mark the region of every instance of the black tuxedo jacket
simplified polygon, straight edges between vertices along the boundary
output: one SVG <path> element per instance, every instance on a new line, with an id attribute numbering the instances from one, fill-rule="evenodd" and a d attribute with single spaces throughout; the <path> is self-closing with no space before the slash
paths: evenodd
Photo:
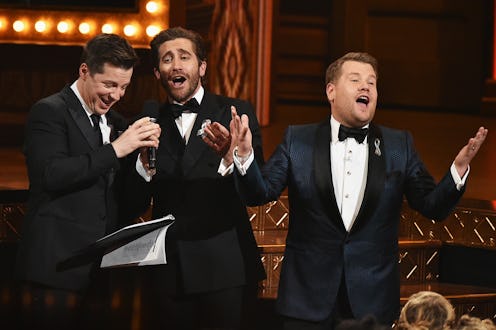
<path id="1" fill-rule="evenodd" d="M 159 147 L 157 151 L 156 173 L 150 183 L 146 183 L 136 172 L 127 178 L 134 178 L 134 192 L 144 198 L 140 201 L 145 208 L 153 197 L 153 209 L 152 213 L 154 218 L 169 214 L 175 215 L 176 221 L 167 232 L 166 245 L 168 265 L 158 266 L 167 292 L 174 294 L 207 292 L 256 282 L 266 276 L 263 267 L 245 207 L 236 192 L 232 174 L 224 177 L 217 173 L 221 158 L 206 145 L 197 132 L 205 118 L 229 128 L 231 117 L 230 105 L 235 105 L 239 114 L 248 114 L 253 135 L 257 161 L 263 161 L 260 132 L 257 120 L 250 104 L 243 101 L 205 92 L 192 132 L 187 145 L 183 142 L 168 104 L 161 106 L 159 120 L 162 130 Z M 128 203 L 136 202 L 136 197 Z"/>
<path id="2" fill-rule="evenodd" d="M 117 216 L 116 171 L 121 165 L 111 145 L 99 146 L 99 140 L 81 104 L 68 85 L 59 92 L 39 101 L 30 110 L 26 125 L 24 149 L 30 184 L 27 211 L 24 221 L 16 265 L 20 278 L 54 287 L 74 290 L 78 290 L 87 286 L 92 263 L 65 270 L 57 269 L 56 264 L 70 256 L 76 251 L 92 243 L 114 229 Z M 111 109 L 107 115 L 108 123 L 112 126 L 111 141 L 115 138 L 116 128 L 125 129 L 125 120 Z"/>
<path id="3" fill-rule="evenodd" d="M 327 318 L 335 306 L 339 288 L 344 276 L 351 307 L 355 317 L 360 318 L 372 313 L 381 323 L 390 324 L 398 317 L 400 281 L 398 259 L 398 227 L 403 198 L 404 195 L 412 208 L 429 218 L 439 220 L 447 216 L 464 192 L 458 191 L 449 171 L 437 186 L 428 173 L 416 151 L 409 133 L 371 124 L 368 138 L 369 150 L 368 171 L 363 201 L 356 219 L 350 231 L 346 231 L 335 199 L 330 162 L 330 123 L 327 119 L 324 123 L 289 127 L 282 142 L 262 169 L 255 164 L 250 166 L 245 177 L 235 173 L 236 182 L 243 197 L 248 204 L 254 205 L 277 199 L 284 188 L 288 188 L 290 219 L 284 259 L 280 278 L 277 302 L 277 310 L 283 315 L 306 320 L 321 321 Z M 376 153 L 375 144 L 379 144 L 380 153 Z"/>

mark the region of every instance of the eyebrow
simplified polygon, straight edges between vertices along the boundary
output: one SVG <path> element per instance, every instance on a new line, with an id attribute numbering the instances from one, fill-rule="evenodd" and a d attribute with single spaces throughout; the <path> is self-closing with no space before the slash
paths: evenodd
<path id="1" fill-rule="evenodd" d="M 361 76 L 361 74 L 357 72 L 351 72 L 347 75 L 350 76 Z M 372 78 L 377 79 L 376 75 L 374 74 L 372 74 L 366 77 L 367 78 Z"/>

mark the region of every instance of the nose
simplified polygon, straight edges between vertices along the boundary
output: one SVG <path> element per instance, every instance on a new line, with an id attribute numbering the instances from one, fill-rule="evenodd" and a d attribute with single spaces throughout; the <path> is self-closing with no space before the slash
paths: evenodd
<path id="1" fill-rule="evenodd" d="M 359 90 L 362 91 L 369 91 L 369 86 L 367 82 L 365 81 L 364 81 L 360 83 Z"/>
<path id="2" fill-rule="evenodd" d="M 173 70 L 177 70 L 176 71 L 181 69 L 181 60 L 180 62 L 177 58 L 173 58 L 171 62 L 171 66 Z"/>
<path id="3" fill-rule="evenodd" d="M 109 95 L 111 99 L 115 101 L 119 101 L 120 99 L 124 94 L 124 92 L 119 88 L 114 88 L 110 93 Z"/>

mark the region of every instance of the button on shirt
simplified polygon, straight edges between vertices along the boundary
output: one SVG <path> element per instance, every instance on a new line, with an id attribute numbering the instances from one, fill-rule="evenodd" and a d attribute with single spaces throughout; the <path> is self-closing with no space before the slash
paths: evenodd
<path id="1" fill-rule="evenodd" d="M 355 220 L 363 200 L 364 193 L 367 175 L 368 153 L 368 138 L 366 137 L 363 143 L 359 143 L 353 138 L 349 138 L 339 142 L 338 135 L 340 123 L 331 116 L 331 135 L 330 150 L 332 178 L 337 205 L 345 227 L 348 232 Z"/>

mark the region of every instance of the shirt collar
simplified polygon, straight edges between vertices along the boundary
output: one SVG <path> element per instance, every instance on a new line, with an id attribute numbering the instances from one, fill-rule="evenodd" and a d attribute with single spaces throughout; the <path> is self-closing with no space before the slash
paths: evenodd
<path id="1" fill-rule="evenodd" d="M 87 105 L 79 92 L 78 88 L 77 87 L 77 81 L 75 81 L 70 87 L 80 102 L 88 117 L 91 121 L 90 117 L 93 113 L 89 107 Z M 102 115 L 101 118 L 102 119 L 101 123 L 104 123 L 102 124 L 107 125 L 107 120 L 105 115 Z"/>

